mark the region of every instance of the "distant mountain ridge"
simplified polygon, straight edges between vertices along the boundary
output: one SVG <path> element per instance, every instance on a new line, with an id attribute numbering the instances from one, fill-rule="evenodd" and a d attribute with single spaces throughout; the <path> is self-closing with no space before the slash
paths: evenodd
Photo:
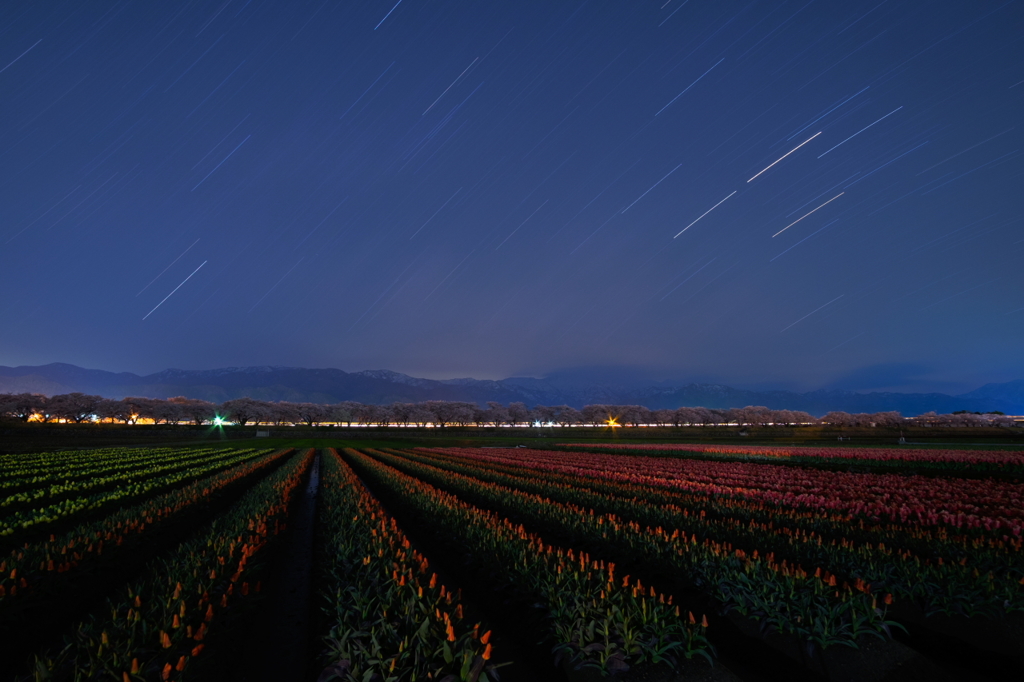
<path id="1" fill-rule="evenodd" d="M 337 369 L 313 369 L 266 366 L 192 370 L 170 369 L 146 376 L 82 368 L 62 362 L 40 366 L 0 367 L 0 393 L 36 392 L 51 395 L 78 391 L 113 398 L 132 396 L 167 398 L 181 395 L 218 402 L 241 397 L 277 401 L 334 403 L 349 400 L 370 404 L 432 400 L 455 400 L 483 404 L 489 401 L 553 405 L 567 404 L 578 408 L 588 404 L 639 404 L 654 409 L 694 406 L 725 408 L 761 405 L 774 409 L 802 410 L 818 416 L 834 409 L 849 412 L 897 411 L 909 416 L 931 411 L 943 413 L 964 410 L 983 412 L 997 410 L 1010 414 L 1024 414 L 1024 380 L 988 384 L 965 394 L 820 391 L 801 393 L 786 391 L 751 391 L 715 384 L 619 386 L 594 384 L 557 377 L 546 379 L 515 377 L 502 380 L 479 380 L 468 378 L 444 380 L 421 379 L 389 370 L 370 370 L 350 373 Z"/>

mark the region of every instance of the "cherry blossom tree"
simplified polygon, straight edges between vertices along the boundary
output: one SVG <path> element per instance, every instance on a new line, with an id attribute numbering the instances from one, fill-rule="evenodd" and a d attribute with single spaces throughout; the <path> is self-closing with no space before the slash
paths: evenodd
<path id="1" fill-rule="evenodd" d="M 250 398 L 239 398 L 224 402 L 221 406 L 221 410 L 230 420 L 241 426 L 245 426 L 250 422 L 258 422 L 262 416 L 263 408 L 261 401 L 254 400 Z"/>
<path id="2" fill-rule="evenodd" d="M 97 395 L 89 395 L 78 392 L 53 396 L 48 402 L 48 410 L 50 415 L 59 419 L 81 423 L 93 417 L 104 398 Z"/>
<path id="3" fill-rule="evenodd" d="M 44 395 L 26 393 L 18 394 L 0 394 L 0 415 L 8 416 L 26 422 L 34 415 L 44 409 L 47 399 Z"/>

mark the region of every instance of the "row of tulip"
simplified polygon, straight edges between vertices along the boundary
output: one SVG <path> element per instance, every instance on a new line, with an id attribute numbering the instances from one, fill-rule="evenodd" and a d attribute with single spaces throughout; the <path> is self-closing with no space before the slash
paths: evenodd
<path id="1" fill-rule="evenodd" d="M 24 599 L 36 593 L 54 594 L 77 585 L 84 571 L 92 571 L 102 564 L 110 564 L 126 553 L 137 556 L 140 543 L 147 544 L 147 536 L 173 522 L 185 512 L 210 499 L 236 482 L 266 470 L 292 450 L 276 451 L 260 450 L 254 458 L 178 489 L 121 509 L 97 521 L 80 524 L 69 531 L 17 547 L 0 560 L 0 622 L 16 617 Z"/>
<path id="2" fill-rule="evenodd" d="M 971 529 L 946 526 L 923 526 L 910 519 L 906 522 L 883 519 L 874 521 L 856 518 L 841 510 L 809 509 L 782 506 L 759 499 L 662 487 L 611 479 L 601 470 L 589 472 L 582 469 L 572 469 L 565 473 L 548 470 L 543 471 L 545 480 L 588 489 L 609 495 L 640 499 L 653 504 L 673 504 L 685 509 L 698 509 L 710 518 L 731 520 L 744 524 L 765 524 L 809 535 L 816 534 L 828 539 L 842 540 L 859 544 L 878 544 L 925 557 L 978 557 L 980 553 L 991 558 L 995 566 L 1020 561 L 1024 539 L 998 536 Z M 549 462 L 535 462 L 530 459 L 530 450 L 508 449 L 417 448 L 418 453 L 434 458 L 470 459 L 474 465 L 516 475 L 522 474 L 524 468 L 531 472 L 541 471 Z"/>
<path id="3" fill-rule="evenodd" d="M 127 464 L 145 464 L 195 454 L 214 452 L 213 447 L 199 448 L 187 447 L 183 448 L 101 448 L 84 450 L 23 454 L 9 454 L 0 456 L 0 465 L 5 471 L 5 478 L 0 484 L 0 494 L 8 494 L 17 490 L 33 488 L 56 481 L 70 481 L 92 477 L 121 469 Z"/>
<path id="4" fill-rule="evenodd" d="M 1018 481 L 825 471 L 809 468 L 733 462 L 717 462 L 688 459 L 521 449 L 488 450 L 488 456 L 505 461 L 515 461 L 532 469 L 574 475 L 584 475 L 659 489 L 709 496 L 759 501 L 778 508 L 795 508 L 821 513 L 833 512 L 873 522 L 883 520 L 919 526 L 941 526 L 974 532 L 978 535 L 1003 539 L 1020 538 L 1024 532 L 1024 484 Z"/>
<path id="5" fill-rule="evenodd" d="M 519 519 L 542 532 L 578 539 L 614 558 L 636 562 L 657 573 L 676 576 L 715 598 L 726 609 L 757 622 L 762 631 L 794 636 L 814 647 L 825 648 L 836 645 L 856 646 L 867 637 L 889 638 L 891 622 L 885 619 L 885 605 L 893 602 L 890 594 L 882 594 L 870 584 L 849 585 L 818 567 L 804 567 L 756 550 L 749 552 L 733 545 L 664 526 L 645 526 L 610 513 L 600 514 L 589 508 L 556 501 L 380 451 L 370 451 L 376 459 L 481 507 Z"/>
<path id="6" fill-rule="evenodd" d="M 838 448 L 802 446 L 761 446 L 717 445 L 667 443 L 571 443 L 560 447 L 576 450 L 645 454 L 657 453 L 672 454 L 696 453 L 730 457 L 739 456 L 752 461 L 778 462 L 783 461 L 805 463 L 811 465 L 836 461 L 858 460 L 868 462 L 908 464 L 952 468 L 959 470 L 986 469 L 1004 469 L 1019 470 L 1024 469 L 1024 458 L 1019 452 L 996 450 L 972 450 L 885 448 Z"/>
<path id="7" fill-rule="evenodd" d="M 130 447 L 116 447 L 51 451 L 22 453 L 9 453 L 0 455 L 0 461 L 19 475 L 26 475 L 33 471 L 44 473 L 53 468 L 82 468 L 105 462 L 114 461 L 124 457 L 133 458 L 150 455 L 158 456 L 164 453 L 196 449 L 191 447 L 172 447 L 159 446 L 146 448 Z"/>
<path id="8" fill-rule="evenodd" d="M 83 491 L 83 494 L 67 497 L 57 502 L 36 508 L 16 512 L 0 517 L 0 537 L 7 537 L 9 542 L 25 531 L 39 531 L 58 522 L 65 523 L 72 521 L 75 516 L 112 506 L 129 504 L 237 464 L 261 456 L 257 450 L 228 450 L 221 456 L 213 459 L 199 458 L 186 468 L 172 468 L 166 473 L 138 480 L 126 480 L 120 485 L 97 492 Z M 131 466 L 129 461 L 123 466 Z"/>
<path id="9" fill-rule="evenodd" d="M 326 668 L 318 679 L 360 682 L 367 679 L 388 680 L 458 680 L 469 682 L 495 680 L 490 631 L 465 620 L 459 594 L 439 583 L 426 558 L 412 548 L 408 539 L 332 448 L 322 458 L 320 493 L 320 553 L 322 557 L 321 590 L 326 598 L 324 606 L 330 626 L 324 639 Z"/>
<path id="10" fill-rule="evenodd" d="M 521 603 L 538 608 L 549 625 L 549 638 L 555 642 L 556 660 L 564 660 L 577 667 L 595 668 L 605 674 L 644 664 L 660 664 L 678 668 L 699 656 L 711 661 L 712 649 L 706 637 L 706 619 L 696 620 L 691 613 L 682 612 L 672 599 L 635 579 L 617 575 L 614 563 L 595 558 L 582 551 L 557 547 L 498 514 L 475 507 L 427 483 L 379 461 L 385 457 L 376 452 L 372 457 L 348 449 L 345 456 L 371 487 L 383 491 L 396 507 L 414 517 L 430 520 L 422 528 L 439 546 L 464 554 L 472 570 L 513 588 Z"/>
<path id="11" fill-rule="evenodd" d="M 194 468 L 196 464 L 213 465 L 223 461 L 236 459 L 242 455 L 255 450 L 214 450 L 204 449 L 197 451 L 177 451 L 172 457 L 146 458 L 117 462 L 104 471 L 93 471 L 88 476 L 69 479 L 56 475 L 27 489 L 21 490 L 0 498 L 0 520 L 21 510 L 30 510 L 41 505 L 50 506 L 64 499 L 83 496 L 115 487 Z"/>
<path id="12" fill-rule="evenodd" d="M 279 469 L 251 489 L 238 503 L 211 523 L 209 527 L 156 563 L 144 576 L 125 587 L 119 596 L 111 599 L 106 608 L 96 612 L 66 637 L 64 645 L 38 655 L 33 676 L 26 679 L 47 680 L 180 680 L 189 663 L 203 652 L 207 635 L 239 601 L 260 587 L 259 583 L 250 584 L 250 577 L 259 560 L 259 552 L 284 528 L 290 497 L 314 459 L 314 450 L 293 457 Z"/>
<path id="13" fill-rule="evenodd" d="M 502 466 L 484 462 L 490 455 L 466 449 L 458 456 L 410 452 L 401 454 L 405 458 L 492 483 L 616 516 L 645 526 L 677 529 L 701 540 L 709 539 L 728 543 L 749 553 L 772 554 L 791 563 L 820 567 L 850 584 L 865 584 L 915 604 L 927 613 L 999 616 L 1024 609 L 1024 573 L 1019 540 L 1016 551 L 991 551 L 964 543 L 926 547 L 924 555 L 900 547 L 901 535 L 889 533 L 886 542 L 856 542 L 841 534 L 831 536 L 778 524 L 768 509 L 758 518 L 728 516 L 728 501 L 716 503 L 718 513 L 709 515 L 693 500 L 680 501 L 662 497 L 651 500 L 640 487 L 604 483 L 582 476 L 536 475 L 532 469 L 524 466 Z M 948 551 L 944 556 L 935 549 Z"/>

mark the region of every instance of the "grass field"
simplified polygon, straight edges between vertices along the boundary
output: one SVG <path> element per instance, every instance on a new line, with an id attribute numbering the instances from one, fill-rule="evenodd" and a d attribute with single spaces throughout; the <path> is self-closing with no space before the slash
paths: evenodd
<path id="1" fill-rule="evenodd" d="M 1024 661 L 1024 462 L 1013 433 L 971 434 L 974 439 L 897 446 L 889 433 L 848 432 L 843 442 L 826 434 L 702 433 L 700 438 L 660 429 L 572 430 L 568 437 L 535 428 L 495 433 L 478 430 L 283 430 L 289 437 L 251 438 L 253 429 L 95 430 L 24 429 L 5 441 L 0 488 L 0 680 L 446 680 L 979 680 L 1015 679 Z"/>

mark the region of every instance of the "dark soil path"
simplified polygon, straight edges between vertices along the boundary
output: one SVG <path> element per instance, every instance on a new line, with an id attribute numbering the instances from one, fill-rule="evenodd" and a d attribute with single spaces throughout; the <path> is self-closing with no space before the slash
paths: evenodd
<path id="1" fill-rule="evenodd" d="M 897 629 L 893 633 L 895 639 L 922 653 L 964 682 L 1011 680 L 1024 675 L 1024 661 L 1018 658 L 981 650 L 959 638 L 931 630 L 915 623 L 906 622 L 907 634 Z"/>
<path id="2" fill-rule="evenodd" d="M 262 596 L 259 607 L 251 613 L 249 622 L 239 624 L 236 628 L 241 639 L 235 643 L 234 661 L 230 673 L 214 674 L 207 672 L 203 679 L 228 679 L 240 682 L 301 682 L 308 677 L 311 664 L 310 648 L 313 595 L 312 573 L 314 537 L 320 476 L 321 455 L 317 454 L 307 479 L 292 503 L 284 536 L 275 548 L 264 573 Z"/>

